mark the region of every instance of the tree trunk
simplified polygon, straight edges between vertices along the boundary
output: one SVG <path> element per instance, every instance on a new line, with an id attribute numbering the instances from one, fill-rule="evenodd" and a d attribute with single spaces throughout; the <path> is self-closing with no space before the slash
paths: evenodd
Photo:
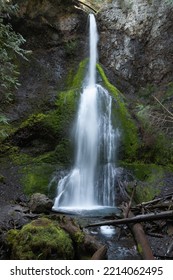
<path id="1" fill-rule="evenodd" d="M 107 248 L 106 245 L 104 245 L 96 251 L 91 258 L 91 260 L 104 260 L 107 252 Z"/>
<path id="2" fill-rule="evenodd" d="M 132 225 L 129 225 L 129 227 L 131 230 L 133 234 L 136 241 L 139 254 L 141 255 L 144 260 L 154 260 L 154 257 L 150 246 L 147 238 L 144 232 L 142 225 L 140 223 L 136 223 Z M 135 218 L 132 212 L 130 210 L 129 213 L 128 217 L 131 218 Z"/>
<path id="3" fill-rule="evenodd" d="M 126 218 L 114 220 L 110 220 L 102 222 L 91 224 L 90 224 L 85 227 L 92 227 L 106 225 L 114 225 L 114 226 L 122 224 L 128 224 L 141 222 L 148 221 L 158 220 L 165 219 L 173 218 L 173 210 L 169 211 L 164 211 L 159 213 L 155 213 L 140 215 L 129 218 Z"/>

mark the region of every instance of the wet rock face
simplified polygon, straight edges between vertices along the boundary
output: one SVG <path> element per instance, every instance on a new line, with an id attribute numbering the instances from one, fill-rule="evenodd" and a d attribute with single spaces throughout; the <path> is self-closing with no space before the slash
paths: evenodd
<path id="1" fill-rule="evenodd" d="M 170 1 L 155 0 L 151 1 L 147 0 L 135 0 L 131 1 L 127 0 L 116 0 L 111 4 L 107 5 L 99 14 L 98 17 L 100 33 L 100 59 L 103 64 L 110 72 L 115 83 L 121 80 L 119 87 L 125 90 L 130 90 L 133 92 L 142 86 L 142 87 L 150 83 L 158 85 L 172 81 L 173 67 L 173 5 Z M 126 82 L 128 86 L 126 87 Z"/>
<path id="2" fill-rule="evenodd" d="M 79 63 L 86 55 L 85 51 L 86 33 L 87 14 L 80 10 L 75 8 L 71 0 L 54 0 L 34 0 L 18 0 L 19 12 L 17 17 L 11 19 L 11 23 L 15 31 L 20 33 L 26 40 L 24 48 L 32 51 L 32 54 L 28 56 L 28 61 L 21 60 L 19 64 L 20 68 L 20 81 L 21 85 L 15 94 L 15 104 L 6 109 L 8 117 L 11 121 L 17 121 L 21 118 L 26 118 L 28 115 L 48 110 L 54 106 L 55 99 L 57 92 L 62 90 L 66 86 L 66 82 L 69 72 L 77 68 Z"/>

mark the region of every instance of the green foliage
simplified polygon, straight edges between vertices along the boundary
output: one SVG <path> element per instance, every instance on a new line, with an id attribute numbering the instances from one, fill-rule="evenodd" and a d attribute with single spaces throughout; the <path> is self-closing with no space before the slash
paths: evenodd
<path id="1" fill-rule="evenodd" d="M 34 126 L 35 125 L 42 123 L 43 120 L 45 120 L 46 116 L 45 114 L 41 113 L 37 114 L 34 114 L 30 116 L 29 117 L 26 121 L 22 122 L 21 126 L 20 124 L 20 129 L 26 128 L 27 127 L 29 128 Z"/>
<path id="2" fill-rule="evenodd" d="M 18 79 L 19 73 L 17 63 L 17 57 L 19 56 L 27 60 L 26 56 L 29 52 L 21 48 L 21 44 L 25 43 L 25 39 L 21 35 L 14 32 L 11 25 L 8 22 L 10 16 L 16 14 L 18 9 L 17 5 L 13 5 L 10 1 L 1 0 L 0 3 L 0 94 L 0 102 L 1 104 L 12 101 L 14 97 L 14 92 L 20 84 Z M 0 109 L 0 138 L 5 138 L 8 134 L 8 130 L 7 126 L 8 122 L 7 118 L 4 115 L 2 109 Z"/>
<path id="3" fill-rule="evenodd" d="M 67 233 L 62 229 L 54 222 L 46 218 L 40 218 L 26 225 L 20 230 L 11 230 L 8 232 L 7 239 L 8 244 L 11 246 L 11 259 L 28 260 L 54 259 L 59 260 L 61 259 L 66 260 L 74 258 L 74 251 L 72 241 Z"/>
<path id="4" fill-rule="evenodd" d="M 0 115 L 0 140 L 5 138 L 8 134 L 7 135 L 7 130 L 8 120 L 5 115 L 1 114 Z"/>
<path id="5" fill-rule="evenodd" d="M 139 96 L 147 99 L 147 97 L 150 101 L 150 99 L 152 96 L 152 95 L 156 90 L 156 86 L 152 84 L 147 84 L 145 87 L 144 89 L 144 87 L 140 88 L 139 93 L 138 91 Z"/>
<path id="6" fill-rule="evenodd" d="M 71 57 L 75 55 L 77 48 L 78 43 L 77 40 L 70 40 L 66 42 L 65 47 L 65 52 L 68 57 Z"/>
<path id="7" fill-rule="evenodd" d="M 138 104 L 136 108 L 136 115 L 140 123 L 142 135 L 141 147 L 140 152 L 140 157 L 143 161 L 156 163 L 165 165 L 173 162 L 173 151 L 172 138 L 170 138 L 168 134 L 168 137 L 163 129 L 162 131 L 161 121 L 158 121 L 160 117 L 159 114 L 154 111 L 154 107 L 150 105 L 148 105 Z"/>

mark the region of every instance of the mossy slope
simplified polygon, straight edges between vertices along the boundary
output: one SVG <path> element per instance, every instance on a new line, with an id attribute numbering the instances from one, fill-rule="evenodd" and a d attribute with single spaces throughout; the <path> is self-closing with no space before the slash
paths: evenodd
<path id="1" fill-rule="evenodd" d="M 135 160 L 137 155 L 137 151 L 139 147 L 139 141 L 137 127 L 134 121 L 130 115 L 126 106 L 124 97 L 123 96 L 121 92 L 114 86 L 110 83 L 100 65 L 98 63 L 97 68 L 99 73 L 102 79 L 104 87 L 108 90 L 110 94 L 111 94 L 114 101 L 112 110 L 113 110 L 114 119 L 116 119 L 116 124 L 118 127 L 120 131 L 121 137 L 121 145 L 122 147 L 121 152 L 126 160 L 131 162 L 131 161 Z"/>
<path id="2" fill-rule="evenodd" d="M 173 171 L 172 167 L 170 166 L 166 166 L 166 167 L 155 164 L 148 164 L 140 162 L 129 163 L 125 162 L 120 162 L 120 165 L 124 167 L 132 176 L 136 182 L 135 185 L 136 185 L 134 197 L 134 201 L 137 203 L 140 203 L 152 200 L 155 197 L 160 194 L 165 183 L 165 175 Z M 134 181 L 133 183 L 129 182 L 127 186 L 127 191 L 131 197 L 131 195 L 134 187 Z"/>
<path id="3" fill-rule="evenodd" d="M 57 169 L 66 168 L 72 164 L 73 154 L 73 149 L 71 133 L 75 116 L 77 110 L 78 102 L 85 73 L 87 60 L 85 60 L 80 63 L 79 68 L 73 80 L 70 73 L 68 80 L 68 87 L 66 91 L 56 93 L 58 94 L 54 105 L 54 109 L 49 111 L 31 115 L 20 124 L 18 128 L 14 129 L 8 137 L 6 147 L 11 147 L 8 149 L 8 155 L 14 164 L 20 166 L 21 182 L 24 188 L 24 192 L 29 195 L 35 192 L 45 193 L 54 197 L 56 185 L 55 184 L 50 194 L 48 187 L 50 181 L 51 181 L 53 172 Z"/>

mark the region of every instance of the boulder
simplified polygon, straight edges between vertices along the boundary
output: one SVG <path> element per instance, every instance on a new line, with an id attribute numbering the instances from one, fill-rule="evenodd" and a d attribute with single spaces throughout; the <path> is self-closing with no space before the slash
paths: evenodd
<path id="1" fill-rule="evenodd" d="M 35 213 L 39 214 L 40 213 L 46 213 L 50 211 L 51 211 L 53 205 L 53 201 L 46 196 L 46 195 L 40 193 L 36 193 L 32 195 L 30 200 L 29 203 L 29 207 L 32 212 Z"/>
<path id="2" fill-rule="evenodd" d="M 7 242 L 11 249 L 11 254 L 10 258 L 13 259 L 25 260 L 42 259 L 50 260 L 54 259 L 58 260 L 59 259 L 74 259 L 74 250 L 73 246 L 72 241 L 67 233 L 62 229 L 54 222 L 49 219 L 45 218 L 39 218 L 24 226 L 19 230 L 14 229 L 9 231 L 6 238 Z"/>

